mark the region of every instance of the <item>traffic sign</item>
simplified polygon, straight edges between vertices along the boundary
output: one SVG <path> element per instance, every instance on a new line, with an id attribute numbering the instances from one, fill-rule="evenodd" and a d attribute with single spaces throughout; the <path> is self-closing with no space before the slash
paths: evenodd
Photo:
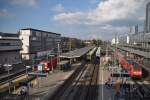
<path id="1" fill-rule="evenodd" d="M 48 73 L 36 72 L 32 72 L 28 73 L 29 76 L 33 76 L 42 77 L 47 77 L 48 75 Z"/>

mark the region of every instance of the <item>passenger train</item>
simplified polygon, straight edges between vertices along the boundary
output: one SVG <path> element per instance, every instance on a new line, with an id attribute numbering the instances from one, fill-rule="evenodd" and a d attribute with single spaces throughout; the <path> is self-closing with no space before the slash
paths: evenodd
<path id="1" fill-rule="evenodd" d="M 96 57 L 99 58 L 100 58 L 100 53 L 101 47 L 98 47 L 97 51 L 96 52 Z"/>
<path id="2" fill-rule="evenodd" d="M 86 58 L 87 60 L 91 61 L 93 58 L 96 51 L 97 47 L 94 48 L 87 53 Z"/>
<path id="3" fill-rule="evenodd" d="M 118 51 L 117 52 L 116 50 L 115 55 L 119 63 L 122 67 L 124 69 L 128 71 L 130 75 L 130 77 L 134 78 L 132 77 L 141 78 L 142 78 L 142 66 L 133 60 L 126 60 L 125 56 L 123 55 Z"/>

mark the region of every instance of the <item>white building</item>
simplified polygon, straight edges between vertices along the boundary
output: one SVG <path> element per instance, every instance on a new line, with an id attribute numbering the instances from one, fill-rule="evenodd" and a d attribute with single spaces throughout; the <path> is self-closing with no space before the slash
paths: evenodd
<path id="1" fill-rule="evenodd" d="M 27 60 L 32 59 L 36 57 L 43 56 L 45 56 L 52 52 L 52 51 L 57 52 L 57 46 L 59 42 L 60 44 L 61 38 L 61 34 L 59 34 L 51 32 L 44 31 L 30 28 L 25 28 L 27 29 L 21 29 L 19 32 L 20 36 L 19 37 L 22 41 L 23 45 L 22 46 L 21 54 L 23 59 Z"/>
<path id="2" fill-rule="evenodd" d="M 130 46 L 128 45 L 132 46 L 130 45 L 134 46 L 147 49 L 150 49 L 150 33 L 139 33 L 135 34 L 130 34 L 127 36 L 123 36 L 119 38 L 119 42 L 120 40 L 119 45 L 126 46 Z"/>
<path id="3" fill-rule="evenodd" d="M 22 43 L 21 42 L 18 36 L 18 34 L 6 33 L 4 33 L 0 32 L 0 64 L 16 64 L 21 62 L 21 58 L 20 53 Z"/>
<path id="4" fill-rule="evenodd" d="M 111 42 L 112 46 L 114 44 L 119 44 L 119 41 L 118 36 L 117 38 L 113 38 Z"/>

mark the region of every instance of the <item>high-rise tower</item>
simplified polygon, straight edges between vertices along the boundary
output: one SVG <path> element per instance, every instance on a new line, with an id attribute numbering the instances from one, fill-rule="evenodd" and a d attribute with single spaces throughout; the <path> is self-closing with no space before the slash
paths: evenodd
<path id="1" fill-rule="evenodd" d="M 146 32 L 150 32 L 150 1 L 146 6 L 146 21 L 145 22 L 146 26 L 145 29 L 146 27 Z"/>

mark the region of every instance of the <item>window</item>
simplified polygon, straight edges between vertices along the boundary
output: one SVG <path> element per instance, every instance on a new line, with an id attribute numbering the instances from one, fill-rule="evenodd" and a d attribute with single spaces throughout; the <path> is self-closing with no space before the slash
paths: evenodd
<path id="1" fill-rule="evenodd" d="M 46 37 L 47 35 L 47 33 L 42 33 L 43 37 Z"/>
<path id="2" fill-rule="evenodd" d="M 38 32 L 37 30 L 36 35 L 36 36 L 40 37 L 41 36 L 41 32 Z"/>
<path id="3" fill-rule="evenodd" d="M 4 61 L 7 62 L 8 60 L 6 57 Z"/>
<path id="4" fill-rule="evenodd" d="M 36 32 L 34 31 L 32 31 L 32 36 L 36 36 Z"/>
<path id="5" fill-rule="evenodd" d="M 12 44 L 8 43 L 0 43 L 0 46 L 10 46 Z"/>

